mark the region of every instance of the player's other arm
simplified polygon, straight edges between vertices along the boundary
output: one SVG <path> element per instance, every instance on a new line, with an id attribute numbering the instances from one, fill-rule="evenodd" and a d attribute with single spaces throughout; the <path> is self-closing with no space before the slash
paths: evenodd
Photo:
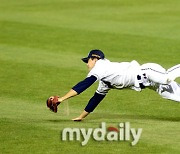
<path id="1" fill-rule="evenodd" d="M 60 102 L 62 102 L 67 99 L 75 96 L 78 95 L 84 91 L 92 85 L 97 79 L 97 77 L 96 77 L 92 75 L 93 76 L 88 77 L 82 81 L 77 84 L 73 87 L 72 88 L 69 92 L 62 97 L 61 97 L 57 100 Z"/>
<path id="2" fill-rule="evenodd" d="M 79 117 L 72 119 L 72 120 L 76 121 L 80 121 L 85 118 L 88 114 L 94 111 L 94 110 L 98 105 L 104 98 L 106 95 L 98 94 L 100 93 L 95 92 L 94 96 L 90 99 L 84 110 Z"/>
<path id="3" fill-rule="evenodd" d="M 104 98 L 110 89 L 107 84 L 106 84 L 102 81 L 100 81 L 99 84 L 98 88 L 95 93 L 94 95 L 89 101 L 87 105 L 84 110 L 79 117 L 72 119 L 72 120 L 76 121 L 80 121 L 84 118 L 90 113 L 94 111 L 94 110 L 98 105 Z"/>

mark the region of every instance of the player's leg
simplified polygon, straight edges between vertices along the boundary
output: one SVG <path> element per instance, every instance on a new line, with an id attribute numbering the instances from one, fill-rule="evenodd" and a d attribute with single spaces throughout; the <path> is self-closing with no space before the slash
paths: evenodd
<path id="1" fill-rule="evenodd" d="M 158 86 L 157 91 L 163 98 L 173 100 L 179 102 L 180 102 L 180 85 L 174 81 L 173 80 L 170 84 L 166 85 L 159 85 L 159 88 Z"/>
<path id="2" fill-rule="evenodd" d="M 147 63 L 142 65 L 141 64 L 141 69 L 143 73 L 145 73 L 148 79 L 153 82 L 161 84 L 168 84 L 170 81 L 169 77 L 166 71 L 163 67 L 158 64 L 154 63 Z"/>
<path id="3" fill-rule="evenodd" d="M 179 64 L 177 65 L 176 65 L 168 69 L 167 72 L 169 75 L 171 79 L 171 80 L 175 80 L 176 78 L 180 77 L 180 64 Z"/>

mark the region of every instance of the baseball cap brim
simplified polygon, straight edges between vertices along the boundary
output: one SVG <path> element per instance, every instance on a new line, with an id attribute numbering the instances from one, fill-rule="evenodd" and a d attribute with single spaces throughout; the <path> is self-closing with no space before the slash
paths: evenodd
<path id="1" fill-rule="evenodd" d="M 86 63 L 88 63 L 89 58 L 87 57 L 83 58 L 81 60 Z"/>

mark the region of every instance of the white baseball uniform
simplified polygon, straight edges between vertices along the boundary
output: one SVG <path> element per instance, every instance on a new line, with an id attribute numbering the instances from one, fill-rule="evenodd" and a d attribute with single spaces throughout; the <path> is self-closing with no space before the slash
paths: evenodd
<path id="1" fill-rule="evenodd" d="M 180 102 L 180 85 L 174 81 L 177 77 L 180 77 L 180 64 L 176 65 L 172 67 L 166 71 L 163 67 L 158 64 L 152 63 L 148 63 L 141 65 L 141 70 L 147 74 L 148 79 L 143 81 L 145 81 L 144 85 L 146 86 L 146 82 L 148 87 L 149 86 L 154 87 L 157 92 L 164 98 Z M 166 83 L 166 80 L 169 80 L 169 83 Z M 155 77 L 158 76 L 158 78 Z"/>
<path id="2" fill-rule="evenodd" d="M 177 65 L 171 68 L 166 71 L 164 68 L 157 64 L 153 63 L 149 63 L 141 65 L 136 61 L 134 60 L 130 62 L 110 62 L 109 60 L 105 59 L 101 59 L 96 62 L 96 64 L 88 74 L 87 77 L 94 76 L 99 80 L 99 85 L 96 91 L 98 93 L 104 95 L 112 88 L 120 89 L 123 88 L 129 87 L 137 91 L 141 90 L 139 83 L 140 82 L 141 82 L 146 86 L 154 86 L 152 85 L 157 84 L 159 85 L 157 89 L 161 88 L 165 85 L 171 84 L 171 81 L 175 79 L 176 77 L 180 76 L 180 65 Z M 162 97 L 167 98 L 174 100 L 177 100 L 177 98 L 173 99 L 172 93 L 167 95 L 163 92 L 158 92 Z M 137 75 L 138 75 L 142 76 L 141 81 L 137 80 Z M 172 83 L 172 87 L 176 87 L 177 90 L 179 86 L 173 86 L 177 83 Z M 179 95 L 179 93 L 175 93 L 174 95 Z"/>

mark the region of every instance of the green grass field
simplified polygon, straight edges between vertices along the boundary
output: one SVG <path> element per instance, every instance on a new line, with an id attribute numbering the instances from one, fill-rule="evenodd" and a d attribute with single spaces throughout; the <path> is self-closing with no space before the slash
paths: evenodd
<path id="1" fill-rule="evenodd" d="M 86 65 L 79 59 L 86 56 L 89 50 L 97 48 L 103 50 L 110 61 L 130 61 L 134 59 L 141 63 L 152 62 L 158 63 L 167 68 L 180 63 L 180 0 L 130 0 L 0 0 L 0 153 L 21 153 L 26 154 L 31 153 L 72 154 L 81 153 L 92 154 L 101 153 L 106 154 L 125 153 L 136 153 L 140 154 L 151 153 L 165 153 L 176 154 L 180 153 L 180 112 L 179 103 L 163 99 L 153 91 L 147 89 L 139 93 L 131 90 L 111 90 L 102 103 L 98 106 L 94 112 L 81 122 L 74 122 L 70 120 L 80 114 L 93 94 L 97 87 L 97 83 L 80 95 L 66 101 L 59 106 L 59 112 L 55 114 L 49 111 L 46 106 L 45 102 L 48 97 L 52 95 L 63 95 L 67 92 L 78 82 L 86 77 L 87 73 Z M 132 128 L 144 128 L 140 140 L 137 145 L 131 147 L 130 142 L 114 142 L 106 141 L 98 142 L 91 139 L 86 146 L 81 146 L 79 141 L 69 141 L 63 142 L 61 139 L 61 133 L 63 129 L 67 127 L 76 128 L 96 128 L 100 126 L 101 122 L 106 122 L 108 126 L 112 126 L 117 127 L 120 122 L 130 122 Z M 180 78 L 176 80 L 180 83 Z"/>

